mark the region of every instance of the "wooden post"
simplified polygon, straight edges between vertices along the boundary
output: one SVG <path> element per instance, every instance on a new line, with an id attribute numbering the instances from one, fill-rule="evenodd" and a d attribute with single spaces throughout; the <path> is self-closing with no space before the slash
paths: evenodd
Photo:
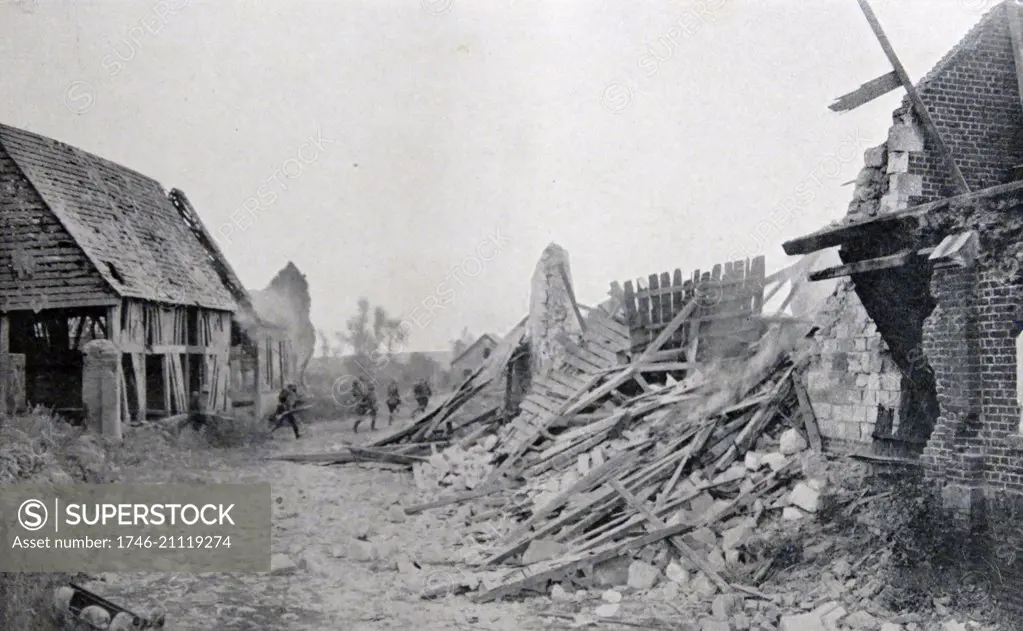
<path id="1" fill-rule="evenodd" d="M 106 313 L 106 338 L 110 341 L 119 349 L 121 348 L 122 337 L 121 316 L 123 303 L 107 308 Z M 103 427 L 99 430 L 104 434 L 121 436 L 121 424 L 128 420 L 129 409 L 122 405 L 117 420 L 116 427 Z M 116 382 L 118 388 L 122 390 L 116 397 L 120 405 L 125 400 L 126 394 L 123 390 L 125 381 L 121 357 L 119 356 L 116 367 L 117 375 Z"/>

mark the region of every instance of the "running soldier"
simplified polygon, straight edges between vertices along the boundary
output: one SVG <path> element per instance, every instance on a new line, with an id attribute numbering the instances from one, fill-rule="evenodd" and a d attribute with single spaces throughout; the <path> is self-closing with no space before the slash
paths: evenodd
<path id="1" fill-rule="evenodd" d="M 389 414 L 389 419 L 388 426 L 392 424 L 395 413 L 399 409 L 401 402 L 399 387 L 397 381 L 392 379 L 389 385 L 387 395 L 387 403 Z"/>
<path id="2" fill-rule="evenodd" d="M 278 405 L 274 417 L 275 424 L 271 430 L 271 435 L 278 429 L 285 424 L 290 424 L 293 429 L 296 440 L 300 438 L 300 433 L 296 417 L 293 410 L 298 407 L 299 401 L 297 385 L 293 384 L 289 384 L 279 393 L 278 400 Z"/>
<path id="3" fill-rule="evenodd" d="M 367 379 L 362 376 L 359 380 L 361 384 L 358 389 L 361 393 L 361 397 L 357 399 L 357 411 L 358 417 L 354 426 L 353 430 L 356 434 L 364 416 L 370 415 L 371 419 L 371 431 L 375 431 L 375 426 L 377 418 L 377 404 L 375 390 L 375 386 L 372 379 Z M 355 389 L 353 384 L 353 394 Z"/>
<path id="4" fill-rule="evenodd" d="M 420 379 L 414 387 L 414 395 L 417 402 L 416 414 L 424 413 L 428 405 L 430 397 L 432 396 L 432 391 L 429 384 L 426 379 Z"/>

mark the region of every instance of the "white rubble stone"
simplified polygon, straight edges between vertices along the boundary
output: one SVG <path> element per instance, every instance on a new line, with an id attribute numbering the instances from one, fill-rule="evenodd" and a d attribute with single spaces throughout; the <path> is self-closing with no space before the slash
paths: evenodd
<path id="1" fill-rule="evenodd" d="M 782 515 L 782 519 L 788 521 L 798 521 L 804 517 L 804 513 L 799 509 L 795 507 L 791 506 L 786 506 L 783 510 Z"/>
<path id="2" fill-rule="evenodd" d="M 808 445 L 806 440 L 798 430 L 790 428 L 782 432 L 779 442 L 779 452 L 783 455 L 787 456 L 796 454 L 806 449 Z"/>
<path id="3" fill-rule="evenodd" d="M 635 561 L 629 566 L 628 577 L 628 586 L 633 589 L 641 590 L 653 587 L 656 583 L 660 574 L 658 569 L 651 564 L 640 561 Z"/>
<path id="4" fill-rule="evenodd" d="M 812 613 L 803 613 L 805 614 L 789 615 L 782 616 L 779 622 L 778 631 L 820 631 L 824 628 L 820 617 Z"/>
<path id="5" fill-rule="evenodd" d="M 764 463 L 763 456 L 765 455 L 755 451 L 749 451 L 745 453 L 744 466 L 751 471 L 756 471 L 763 467 Z"/>
<path id="6" fill-rule="evenodd" d="M 815 513 L 819 510 L 820 500 L 819 493 L 807 484 L 800 482 L 794 487 L 789 496 L 789 502 L 793 505 L 809 513 Z"/>
<path id="7" fill-rule="evenodd" d="M 664 571 L 665 575 L 670 581 L 684 586 L 689 580 L 689 573 L 677 561 L 673 560 L 668 563 L 668 564 Z"/>
<path id="8" fill-rule="evenodd" d="M 600 605 L 596 608 L 595 612 L 598 617 L 605 618 L 613 617 L 618 612 L 620 605 L 616 603 L 606 603 Z"/>
<path id="9" fill-rule="evenodd" d="M 601 597 L 604 602 L 611 603 L 620 603 L 622 600 L 622 594 L 616 590 L 606 590 L 602 593 Z"/>
<path id="10" fill-rule="evenodd" d="M 771 452 L 763 456 L 763 462 L 769 466 L 772 471 L 778 471 L 783 467 L 784 467 L 788 460 L 786 456 L 779 452 Z"/>

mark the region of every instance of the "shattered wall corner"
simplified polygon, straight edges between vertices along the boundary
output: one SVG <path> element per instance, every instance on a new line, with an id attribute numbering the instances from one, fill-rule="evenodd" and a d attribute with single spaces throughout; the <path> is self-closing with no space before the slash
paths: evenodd
<path id="1" fill-rule="evenodd" d="M 527 329 L 531 355 L 531 368 L 534 375 L 544 374 L 561 363 L 565 352 L 564 344 L 559 340 L 566 336 L 568 340 L 578 343 L 581 339 L 581 327 L 576 316 L 570 291 L 562 276 L 562 267 L 570 284 L 571 272 L 567 250 L 552 242 L 545 249 L 537 265 L 531 281 L 530 306 Z"/>

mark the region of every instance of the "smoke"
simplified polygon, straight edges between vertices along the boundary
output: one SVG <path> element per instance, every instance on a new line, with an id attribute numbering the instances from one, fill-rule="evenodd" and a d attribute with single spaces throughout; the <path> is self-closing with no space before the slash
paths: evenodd
<path id="1" fill-rule="evenodd" d="M 294 351 L 297 357 L 300 377 L 315 351 L 316 334 L 310 318 L 311 302 L 308 283 L 305 277 L 291 261 L 275 276 L 264 290 L 250 292 L 255 310 L 259 317 L 268 322 L 286 329 Z"/>

